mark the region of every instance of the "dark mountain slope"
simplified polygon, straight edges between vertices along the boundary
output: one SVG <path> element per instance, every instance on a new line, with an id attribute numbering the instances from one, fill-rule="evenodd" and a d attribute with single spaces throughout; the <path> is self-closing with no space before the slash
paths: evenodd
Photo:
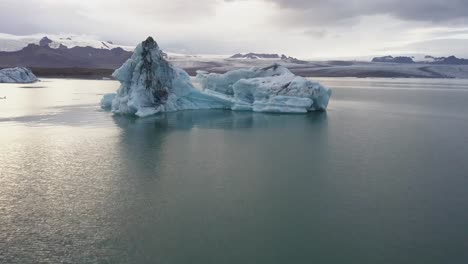
<path id="1" fill-rule="evenodd" d="M 115 69 L 121 66 L 133 53 L 126 51 L 121 48 L 115 48 L 111 50 L 105 49 L 98 49 L 90 47 L 78 47 L 68 48 L 62 45 L 56 49 L 52 48 L 47 45 L 39 45 L 31 44 L 19 51 L 11 52 L 0 52 L 0 68 L 13 67 L 19 66 L 39 68 L 72 68 L 70 67 L 83 68 L 110 69 Z"/>

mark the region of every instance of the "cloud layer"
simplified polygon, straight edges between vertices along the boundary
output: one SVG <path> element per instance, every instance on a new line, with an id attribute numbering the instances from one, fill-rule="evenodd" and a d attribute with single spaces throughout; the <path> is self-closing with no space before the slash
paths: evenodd
<path id="1" fill-rule="evenodd" d="M 341 0 L 319 0 L 315 1 L 305 0 L 267 0 L 275 3 L 284 9 L 294 10 L 307 16 L 310 22 L 319 21 L 335 22 L 372 15 L 390 15 L 404 20 L 415 21 L 421 21 L 437 23 L 453 22 L 459 20 L 465 21 L 468 16 L 468 3 L 464 0 L 446 0 L 442 1 L 438 0 Z"/>
<path id="2" fill-rule="evenodd" d="M 135 44 L 148 35 L 155 35 L 168 49 L 197 53 L 230 53 L 244 51 L 283 52 L 303 57 L 350 56 L 371 54 L 376 52 L 393 51 L 389 47 L 408 47 L 408 52 L 412 52 L 416 43 L 425 43 L 424 47 L 428 53 L 441 48 L 426 43 L 441 43 L 437 39 L 457 39 L 457 44 L 468 38 L 459 32 L 466 32 L 468 25 L 468 5 L 465 0 L 308 0 L 200 0 L 196 1 L 180 0 L 124 0 L 120 1 L 106 0 L 87 1 L 83 0 L 29 0 L 25 1 L 9 0 L 1 0 L 0 17 L 0 32 L 21 35 L 37 33 L 68 33 L 96 35 L 104 39 L 114 40 L 123 44 Z"/>

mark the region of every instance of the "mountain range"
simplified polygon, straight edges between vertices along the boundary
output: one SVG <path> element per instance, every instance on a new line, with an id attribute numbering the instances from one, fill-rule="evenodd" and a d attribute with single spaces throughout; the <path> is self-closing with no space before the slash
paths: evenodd
<path id="1" fill-rule="evenodd" d="M 193 76 L 200 70 L 212 72 L 223 73 L 229 70 L 252 67 L 267 67 L 274 63 L 287 67 L 297 75 L 312 77 L 407 77 L 430 78 L 468 78 L 468 60 L 453 56 L 445 57 L 436 57 L 421 55 L 391 56 L 377 57 L 371 62 L 367 62 L 363 59 L 355 61 L 304 61 L 285 55 L 256 53 L 236 54 L 232 56 L 215 55 L 204 55 L 196 56 L 166 52 L 164 56 L 175 65 L 185 70 Z M 94 79 L 109 78 L 114 70 L 122 65 L 132 54 L 134 47 L 118 45 L 111 42 L 83 36 L 36 35 L 19 37 L 0 33 L 0 69 L 21 66 L 30 68 L 38 77 L 81 78 L 89 78 Z"/>
<path id="2" fill-rule="evenodd" d="M 269 59 L 280 60 L 291 63 L 303 64 L 308 62 L 306 61 L 300 60 L 296 58 L 282 54 L 283 55 L 275 54 L 270 54 L 254 53 L 249 53 L 243 54 L 239 53 L 234 55 L 228 58 L 233 59 L 249 59 L 253 60 L 260 59 Z"/>
<path id="3" fill-rule="evenodd" d="M 420 63 L 429 64 L 452 65 L 468 65 L 468 59 L 460 58 L 454 57 L 456 56 L 442 57 L 434 57 L 428 55 L 424 57 L 424 60 L 420 61 L 416 61 L 415 62 L 414 57 L 403 56 L 399 56 L 395 57 L 391 56 L 376 57 L 372 59 L 372 62 L 381 63 L 400 63 L 405 64 Z"/>
<path id="4" fill-rule="evenodd" d="M 73 67 L 82 68 L 109 69 L 116 69 L 126 61 L 133 53 L 117 46 L 111 47 L 111 43 L 102 42 L 103 47 L 98 48 L 90 46 L 74 46 L 70 48 L 59 42 L 54 41 L 47 37 L 43 37 L 37 44 L 27 44 L 27 46 L 17 51 L 0 51 L 0 68 L 14 67 L 19 66 L 37 68 L 69 68 Z"/>

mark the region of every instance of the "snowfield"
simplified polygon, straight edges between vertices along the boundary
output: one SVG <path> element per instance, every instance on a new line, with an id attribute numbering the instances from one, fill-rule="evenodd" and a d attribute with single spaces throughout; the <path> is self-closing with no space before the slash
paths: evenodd
<path id="1" fill-rule="evenodd" d="M 0 70 L 0 83 L 33 83 L 38 81 L 37 77 L 28 69 L 23 67 L 17 67 L 15 68 L 9 68 Z"/>
<path id="2" fill-rule="evenodd" d="M 262 112 L 304 113 L 311 111 L 325 110 L 331 95 L 331 90 L 302 77 L 296 76 L 286 68 L 276 64 L 262 68 L 253 68 L 238 70 L 222 74 L 199 72 L 196 79 L 203 90 L 195 88 L 187 72 L 166 61 L 163 54 L 158 45 L 152 38 L 148 38 L 136 48 L 132 57 L 127 62 L 114 72 L 113 76 L 122 84 L 116 94 L 108 94 L 102 98 L 101 107 L 117 114 L 128 114 L 142 117 L 164 112 L 170 112 L 182 110 L 211 109 L 225 109 Z"/>

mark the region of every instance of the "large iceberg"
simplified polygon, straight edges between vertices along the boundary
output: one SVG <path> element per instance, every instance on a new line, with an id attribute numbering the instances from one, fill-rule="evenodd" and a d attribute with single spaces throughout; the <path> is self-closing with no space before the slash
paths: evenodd
<path id="1" fill-rule="evenodd" d="M 209 109 L 225 109 L 266 112 L 304 113 L 310 111 L 325 110 L 332 92 L 319 84 L 293 74 L 286 68 L 276 64 L 266 68 L 256 68 L 237 70 L 221 74 L 198 72 L 196 79 L 202 89 L 195 88 L 188 74 L 183 70 L 172 65 L 164 59 L 163 54 L 158 45 L 150 36 L 136 48 L 132 57 L 112 74 L 121 84 L 116 94 L 106 94 L 101 101 L 101 106 L 106 109 L 111 109 L 114 113 L 135 115 L 140 117 L 147 116 L 163 112 L 170 112 L 182 110 Z"/>
<path id="2" fill-rule="evenodd" d="M 162 112 L 168 112 L 184 110 L 224 108 L 228 109 L 232 103 L 221 98 L 212 96 L 197 89 L 192 84 L 189 75 L 184 71 L 172 65 L 164 59 L 163 54 L 158 45 L 150 36 L 136 48 L 132 57 L 113 73 L 113 77 L 117 79 L 121 85 L 116 94 L 109 94 L 104 96 L 101 102 L 102 108 L 111 108 L 112 112 L 120 114 L 133 114 L 141 117 L 151 115 Z"/>
<path id="3" fill-rule="evenodd" d="M 26 68 L 22 67 L 17 67 L 15 68 L 9 68 L 0 70 L 0 83 L 33 83 L 38 81 L 37 77 L 32 73 L 32 71 Z"/>

